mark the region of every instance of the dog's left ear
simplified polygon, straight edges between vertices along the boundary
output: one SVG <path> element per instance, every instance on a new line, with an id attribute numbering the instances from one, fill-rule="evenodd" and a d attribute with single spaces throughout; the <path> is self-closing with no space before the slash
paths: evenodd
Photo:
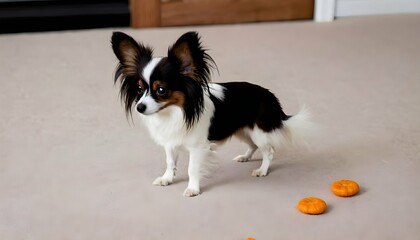
<path id="1" fill-rule="evenodd" d="M 191 78 L 195 80 L 200 82 L 201 84 L 205 84 L 209 81 L 210 69 L 215 66 L 213 59 L 207 54 L 205 49 L 203 49 L 200 42 L 200 38 L 197 32 L 187 32 L 180 37 L 176 42 L 168 51 L 168 60 L 172 62 L 178 69 L 180 74 Z"/>

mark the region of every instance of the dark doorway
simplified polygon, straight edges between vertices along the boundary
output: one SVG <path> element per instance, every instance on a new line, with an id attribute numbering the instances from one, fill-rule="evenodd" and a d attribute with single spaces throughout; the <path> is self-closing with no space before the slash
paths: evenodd
<path id="1" fill-rule="evenodd" d="M 0 33 L 12 33 L 25 32 L 46 31 L 67 30 L 126 26 L 130 26 L 130 16 L 128 0 L 2 0 L 0 3 Z"/>

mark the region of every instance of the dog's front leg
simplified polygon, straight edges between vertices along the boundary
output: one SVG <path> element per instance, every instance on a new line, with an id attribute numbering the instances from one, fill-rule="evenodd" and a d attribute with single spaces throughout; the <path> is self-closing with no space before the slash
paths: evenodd
<path id="1" fill-rule="evenodd" d="M 184 196 L 189 197 L 191 197 L 196 196 L 200 194 L 200 181 L 201 169 L 203 161 L 205 161 L 207 154 L 206 150 L 202 149 L 198 148 L 200 149 L 189 149 L 190 152 L 190 156 L 188 169 L 189 181 L 187 189 L 184 192 Z"/>
<path id="2" fill-rule="evenodd" d="M 153 181 L 153 185 L 162 186 L 166 186 L 172 183 L 175 176 L 176 170 L 176 164 L 178 156 L 178 149 L 175 147 L 170 146 L 166 146 L 165 149 L 166 157 L 166 161 L 167 165 L 166 170 L 163 176 L 157 178 Z"/>

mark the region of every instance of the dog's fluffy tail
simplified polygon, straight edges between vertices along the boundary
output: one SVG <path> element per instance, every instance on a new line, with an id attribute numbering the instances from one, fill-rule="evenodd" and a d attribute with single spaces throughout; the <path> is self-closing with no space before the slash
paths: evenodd
<path id="1" fill-rule="evenodd" d="M 309 109 L 305 106 L 303 106 L 298 113 L 292 116 L 287 120 L 283 122 L 283 126 L 281 130 L 281 134 L 284 142 L 294 147 L 305 147 L 309 148 L 310 147 L 309 143 L 310 139 L 318 130 L 318 126 L 312 121 L 312 117 Z"/>

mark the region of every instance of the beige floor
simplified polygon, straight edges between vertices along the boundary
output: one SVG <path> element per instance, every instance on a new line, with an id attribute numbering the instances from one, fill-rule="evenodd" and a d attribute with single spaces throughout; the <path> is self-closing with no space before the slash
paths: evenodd
<path id="1" fill-rule="evenodd" d="M 229 160 L 246 149 L 238 141 L 232 140 L 219 149 L 220 166 L 203 184 L 203 194 L 194 198 L 184 198 L 182 193 L 187 184 L 187 155 L 182 156 L 176 182 L 168 187 L 151 186 L 152 180 L 164 171 L 164 152 L 150 140 L 137 117 L 132 124 L 126 119 L 112 78 L 116 62 L 110 47 L 111 29 L 41 33 L 0 35 L 0 240 L 34 239 L 40 240 L 109 239 L 215 239 L 238 240 L 253 236 L 258 240 L 297 239 L 420 239 L 420 14 L 364 17 L 341 19 L 332 23 L 292 22 L 138 30 L 120 29 L 155 47 L 155 52 L 161 56 L 178 36 L 187 30 L 198 30 L 219 67 L 220 76 L 215 76 L 215 81 L 245 80 L 266 86 L 276 93 L 288 114 L 294 114 L 303 103 L 311 108 L 317 122 L 324 127 L 323 133 L 313 143 L 313 152 L 290 150 L 276 153 L 276 159 L 267 178 L 253 178 L 250 173 L 260 162 L 237 163 Z M 307 196 L 318 196 L 329 204 L 328 212 L 319 216 L 307 216 L 295 210 L 298 200 Z M 351 198 L 337 198 L 328 190 L 332 181 L 342 178 L 354 179 L 361 184 L 361 194 Z"/>

